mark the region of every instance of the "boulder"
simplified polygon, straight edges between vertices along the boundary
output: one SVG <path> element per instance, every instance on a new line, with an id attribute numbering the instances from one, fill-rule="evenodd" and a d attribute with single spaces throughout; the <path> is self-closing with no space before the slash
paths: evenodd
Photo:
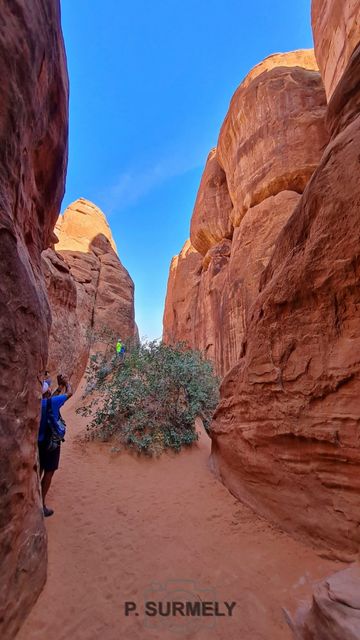
<path id="1" fill-rule="evenodd" d="M 355 565 L 336 573 L 317 585 L 314 591 L 312 602 L 310 606 L 302 606 L 298 611 L 294 621 L 288 616 L 295 640 L 360 640 L 360 565 Z"/>

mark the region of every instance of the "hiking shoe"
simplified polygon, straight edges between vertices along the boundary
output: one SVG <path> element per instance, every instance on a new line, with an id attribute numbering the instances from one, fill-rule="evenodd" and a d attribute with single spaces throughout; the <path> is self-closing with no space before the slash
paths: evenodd
<path id="1" fill-rule="evenodd" d="M 44 504 L 43 511 L 44 517 L 49 517 L 53 515 L 55 510 L 47 508 Z"/>

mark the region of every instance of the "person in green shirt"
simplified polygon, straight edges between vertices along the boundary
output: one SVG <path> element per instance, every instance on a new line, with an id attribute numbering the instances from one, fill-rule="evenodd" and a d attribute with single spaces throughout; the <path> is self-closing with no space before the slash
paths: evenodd
<path id="1" fill-rule="evenodd" d="M 120 338 L 119 338 L 116 344 L 116 351 L 117 355 L 121 362 L 123 361 L 125 352 L 125 346 L 122 342 Z"/>

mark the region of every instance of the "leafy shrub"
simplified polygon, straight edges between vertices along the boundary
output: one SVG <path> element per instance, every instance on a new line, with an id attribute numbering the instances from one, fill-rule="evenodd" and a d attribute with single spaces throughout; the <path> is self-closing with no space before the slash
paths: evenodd
<path id="1" fill-rule="evenodd" d="M 87 389 L 92 395 L 92 400 L 79 410 L 84 415 L 92 416 L 88 427 L 89 437 L 104 440 L 116 439 L 124 446 L 149 455 L 157 454 L 166 449 L 173 449 L 178 452 L 182 447 L 191 445 L 198 437 L 195 427 L 195 420 L 199 415 L 208 430 L 212 415 L 218 401 L 218 381 L 213 372 L 212 366 L 199 352 L 190 350 L 183 345 L 168 346 L 161 342 L 154 341 L 135 345 L 128 350 L 123 361 L 114 356 L 110 361 L 103 355 L 92 356 L 87 374 Z"/>

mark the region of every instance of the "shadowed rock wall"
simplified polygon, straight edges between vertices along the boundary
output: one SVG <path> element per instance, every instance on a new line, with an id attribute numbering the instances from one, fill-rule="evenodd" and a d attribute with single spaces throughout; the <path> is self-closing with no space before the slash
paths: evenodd
<path id="1" fill-rule="evenodd" d="M 58 0 L 5 0 L 1 3 L 0 62 L 1 106 L 0 113 L 0 426 L 0 635 L 3 640 L 12 638 L 41 590 L 46 577 L 46 538 L 39 496 L 36 450 L 40 408 L 41 386 L 38 380 L 46 364 L 50 315 L 41 269 L 41 253 L 53 241 L 52 232 L 63 196 L 67 157 L 68 115 L 68 83 L 65 57 L 60 24 L 60 9 Z"/>

